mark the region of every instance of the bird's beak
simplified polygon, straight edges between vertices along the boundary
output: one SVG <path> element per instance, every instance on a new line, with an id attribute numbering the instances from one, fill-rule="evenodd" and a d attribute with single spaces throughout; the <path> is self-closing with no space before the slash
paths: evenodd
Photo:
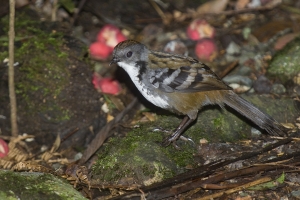
<path id="1" fill-rule="evenodd" d="M 119 62 L 119 59 L 114 56 L 109 65 L 110 67 L 111 64 Z"/>

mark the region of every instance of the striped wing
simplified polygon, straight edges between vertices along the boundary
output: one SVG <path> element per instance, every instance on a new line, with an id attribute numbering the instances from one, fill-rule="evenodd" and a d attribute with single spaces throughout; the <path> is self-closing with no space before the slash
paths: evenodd
<path id="1" fill-rule="evenodd" d="M 183 66 L 176 69 L 166 68 L 158 68 L 153 70 L 151 74 L 150 81 L 155 87 L 160 89 L 166 92 L 184 92 L 182 93 L 191 92 L 197 92 L 215 90 L 231 90 L 231 88 L 227 85 L 213 72 L 205 65 L 201 63 L 195 63 L 190 66 Z M 195 65 L 200 66 L 202 67 L 195 67 Z"/>

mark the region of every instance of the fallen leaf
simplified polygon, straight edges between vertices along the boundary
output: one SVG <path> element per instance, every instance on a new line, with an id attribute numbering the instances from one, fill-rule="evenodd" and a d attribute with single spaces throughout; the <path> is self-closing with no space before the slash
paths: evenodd
<path id="1" fill-rule="evenodd" d="M 249 0 L 238 0 L 236 3 L 235 8 L 236 10 L 240 10 L 246 8 L 247 4 L 251 1 Z"/>
<path id="2" fill-rule="evenodd" d="M 108 114 L 107 115 L 107 123 L 114 119 L 114 117 L 112 115 Z"/>
<path id="3" fill-rule="evenodd" d="M 197 8 L 197 13 L 199 14 L 212 13 L 216 14 L 221 12 L 224 11 L 228 3 L 228 0 L 211 0 L 213 1 L 208 1 L 208 2 L 203 4 Z"/>
<path id="4" fill-rule="evenodd" d="M 157 118 L 156 114 L 154 113 L 147 112 L 143 112 L 143 114 L 146 118 L 147 117 L 148 120 L 152 122 L 156 120 Z"/>
<path id="5" fill-rule="evenodd" d="M 299 33 L 289 33 L 291 34 L 287 34 L 279 38 L 278 39 L 275 44 L 274 47 L 275 50 L 279 50 L 281 49 L 288 43 L 294 39 L 298 36 L 299 36 Z"/>

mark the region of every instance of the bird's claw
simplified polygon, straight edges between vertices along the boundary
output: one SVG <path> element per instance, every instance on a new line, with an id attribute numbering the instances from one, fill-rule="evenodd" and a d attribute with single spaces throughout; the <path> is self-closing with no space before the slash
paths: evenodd
<path id="1" fill-rule="evenodd" d="M 193 145 L 191 146 L 193 146 L 197 145 L 195 143 L 191 138 L 185 137 L 181 135 L 180 138 L 180 139 L 184 141 L 189 142 Z"/>
<path id="2" fill-rule="evenodd" d="M 172 137 L 168 136 L 167 137 L 163 139 L 162 144 L 162 146 L 166 147 L 167 146 L 168 146 L 172 143 L 174 142 L 174 138 L 173 140 Z"/>
<path id="3" fill-rule="evenodd" d="M 177 140 L 180 139 L 187 142 L 187 141 L 191 143 L 192 143 L 193 146 L 195 146 L 195 144 L 193 140 L 189 138 L 183 136 L 175 137 L 172 135 L 170 135 L 166 137 L 162 142 L 162 146 L 167 147 L 165 146 L 169 146 L 172 142 L 172 146 L 173 145 L 175 149 L 179 150 L 181 149 L 177 144 Z"/>

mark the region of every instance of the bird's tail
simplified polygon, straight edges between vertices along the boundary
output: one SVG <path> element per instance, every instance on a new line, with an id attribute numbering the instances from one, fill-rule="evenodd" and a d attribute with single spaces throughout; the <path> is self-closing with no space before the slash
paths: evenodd
<path id="1" fill-rule="evenodd" d="M 269 115 L 264 113 L 252 104 L 244 99 L 233 92 L 230 92 L 225 96 L 224 103 L 228 106 L 232 108 L 244 116 L 249 119 L 261 128 L 265 130 L 270 134 L 276 136 L 282 136 L 286 135 L 284 127 Z"/>

